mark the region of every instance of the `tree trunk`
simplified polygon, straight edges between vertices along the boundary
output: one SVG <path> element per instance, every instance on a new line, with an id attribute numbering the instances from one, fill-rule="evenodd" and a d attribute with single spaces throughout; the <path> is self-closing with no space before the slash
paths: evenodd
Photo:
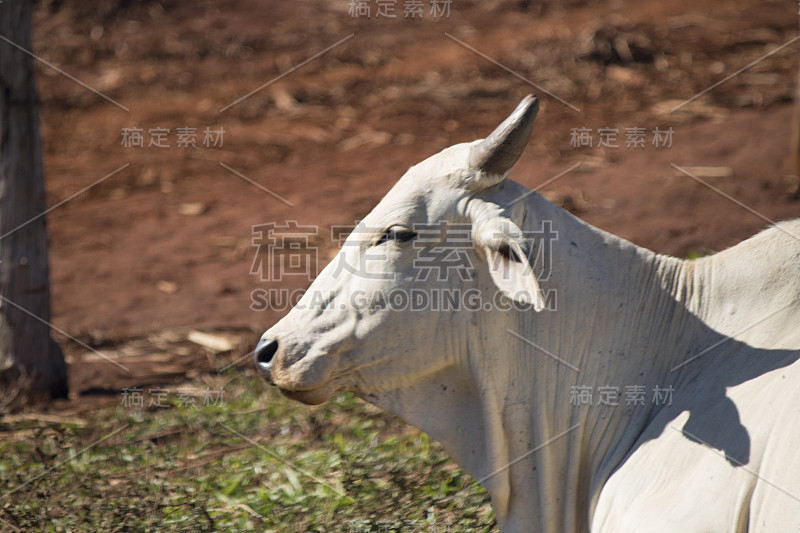
<path id="1" fill-rule="evenodd" d="M 792 171 L 796 177 L 800 180 L 800 68 L 798 71 L 798 76 L 795 85 L 795 100 L 794 104 L 795 108 L 795 113 L 793 122 L 792 143 L 791 145 L 793 166 Z M 797 194 L 796 195 L 800 194 L 800 190 Z M 800 185 L 800 181 L 797 184 Z"/>
<path id="2" fill-rule="evenodd" d="M 795 85 L 795 103 L 794 101 L 795 110 L 792 133 L 791 145 L 792 171 L 796 179 L 797 185 L 800 186 L 800 67 Z M 800 188 L 795 193 L 795 197 L 800 196 Z M 800 11 L 798 15 L 800 18 Z"/>
<path id="3" fill-rule="evenodd" d="M 55 397 L 65 396 L 67 391 L 66 365 L 60 348 L 50 337 L 50 294 L 46 223 L 42 214 L 46 208 L 39 120 L 38 95 L 35 87 L 33 58 L 0 39 L 0 386 L 5 394 L 20 376 L 26 378 L 26 388 L 37 393 L 48 393 Z M 27 50 L 32 50 L 31 1 L 4 0 L 0 5 L 0 35 Z"/>

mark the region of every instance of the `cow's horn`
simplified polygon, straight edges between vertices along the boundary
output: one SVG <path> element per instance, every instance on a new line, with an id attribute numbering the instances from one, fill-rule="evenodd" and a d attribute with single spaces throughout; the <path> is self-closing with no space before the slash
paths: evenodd
<path id="1" fill-rule="evenodd" d="M 470 167 L 501 177 L 505 175 L 519 158 L 528 142 L 539 107 L 539 101 L 534 95 L 528 95 L 520 103 L 511 115 L 504 120 L 487 138 L 472 148 L 470 156 Z"/>

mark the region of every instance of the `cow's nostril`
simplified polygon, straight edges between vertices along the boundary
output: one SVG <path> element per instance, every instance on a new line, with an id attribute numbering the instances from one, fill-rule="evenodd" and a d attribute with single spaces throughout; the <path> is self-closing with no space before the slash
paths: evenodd
<path id="1" fill-rule="evenodd" d="M 267 338 L 262 338 L 259 342 L 254 352 L 256 364 L 261 368 L 268 371 L 273 358 L 278 349 L 278 340 Z"/>

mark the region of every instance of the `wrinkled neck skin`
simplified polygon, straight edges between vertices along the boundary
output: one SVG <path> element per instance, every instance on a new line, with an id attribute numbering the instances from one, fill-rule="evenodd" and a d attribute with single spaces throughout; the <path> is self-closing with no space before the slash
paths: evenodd
<path id="1" fill-rule="evenodd" d="M 506 180 L 498 193 L 511 200 L 528 193 L 508 214 L 524 231 L 539 231 L 546 220 L 559 235 L 552 243 L 552 266 L 549 277 L 539 280 L 544 293 L 555 291 L 556 310 L 524 310 L 472 312 L 470 327 L 441 332 L 455 356 L 453 363 L 420 384 L 364 398 L 396 414 L 441 442 L 449 454 L 490 492 L 497 522 L 503 532 L 588 532 L 593 510 L 604 483 L 622 461 L 658 408 L 648 397 L 645 405 L 629 409 L 625 404 L 625 386 L 643 385 L 650 396 L 654 386 L 665 387 L 684 377 L 681 372 L 670 374 L 692 337 L 690 316 L 696 315 L 703 297 L 696 289 L 701 268 L 694 263 L 661 256 L 592 227 L 514 182 Z M 597 405 L 598 386 L 618 387 L 618 407 Z M 573 386 L 592 387 L 593 405 L 574 405 L 571 396 Z M 517 335 L 535 343 L 540 349 L 519 339 Z M 535 250 L 528 252 L 532 263 L 536 256 Z"/>

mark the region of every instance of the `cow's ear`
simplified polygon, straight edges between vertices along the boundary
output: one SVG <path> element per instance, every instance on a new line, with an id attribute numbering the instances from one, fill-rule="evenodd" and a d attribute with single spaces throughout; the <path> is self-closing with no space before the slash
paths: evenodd
<path id="1" fill-rule="evenodd" d="M 485 253 L 491 277 L 497 287 L 509 298 L 520 303 L 529 304 L 537 311 L 541 311 L 545 306 L 541 291 L 523 247 L 524 240 L 522 231 L 508 219 L 498 218 L 486 223 L 482 224 L 475 230 L 475 245 Z"/>

